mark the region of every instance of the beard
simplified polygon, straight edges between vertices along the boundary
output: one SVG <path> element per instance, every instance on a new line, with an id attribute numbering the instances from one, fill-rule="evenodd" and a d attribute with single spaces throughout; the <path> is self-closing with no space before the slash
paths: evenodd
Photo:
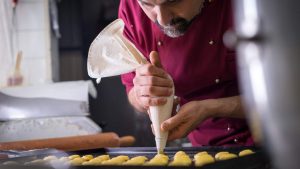
<path id="1" fill-rule="evenodd" d="M 186 19 L 181 17 L 173 18 L 170 22 L 170 23 L 165 26 L 160 25 L 158 21 L 156 19 L 155 23 L 161 30 L 163 33 L 172 38 L 176 38 L 184 35 L 191 24 L 195 19 L 201 12 L 204 6 L 204 0 L 200 0 L 200 5 L 198 14 L 191 19 L 190 21 Z"/>
<path id="2" fill-rule="evenodd" d="M 164 26 L 160 25 L 158 21 L 157 20 L 155 21 L 156 25 L 160 28 L 163 33 L 172 38 L 176 38 L 181 36 L 184 35 L 190 25 L 192 21 L 193 20 L 189 21 L 183 18 L 173 18 L 168 25 Z"/>

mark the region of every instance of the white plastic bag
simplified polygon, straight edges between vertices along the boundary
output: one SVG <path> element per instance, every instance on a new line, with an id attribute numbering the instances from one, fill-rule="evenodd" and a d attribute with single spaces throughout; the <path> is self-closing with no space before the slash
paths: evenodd
<path id="1" fill-rule="evenodd" d="M 109 77 L 131 72 L 135 70 L 139 66 L 148 62 L 138 49 L 128 40 L 123 36 L 124 23 L 121 19 L 117 19 L 106 27 L 96 38 L 92 43 L 89 50 L 88 59 L 88 73 L 90 77 L 98 79 L 104 77 Z"/>

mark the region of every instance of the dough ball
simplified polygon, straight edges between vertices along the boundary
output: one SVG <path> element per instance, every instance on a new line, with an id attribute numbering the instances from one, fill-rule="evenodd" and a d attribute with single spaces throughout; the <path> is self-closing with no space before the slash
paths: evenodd
<path id="1" fill-rule="evenodd" d="M 245 149 L 247 150 L 244 150 L 240 152 L 239 151 L 239 155 L 240 157 L 250 155 L 255 153 L 251 150 L 249 149 Z"/>

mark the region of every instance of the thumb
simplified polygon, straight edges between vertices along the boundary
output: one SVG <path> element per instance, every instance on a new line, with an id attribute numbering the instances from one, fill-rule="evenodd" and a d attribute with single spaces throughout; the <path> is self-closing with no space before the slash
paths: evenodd
<path id="1" fill-rule="evenodd" d="M 157 52 L 156 51 L 152 51 L 149 56 L 150 57 L 150 61 L 152 65 L 157 66 L 155 67 L 163 68 L 161 64 L 159 56 Z"/>
<path id="2" fill-rule="evenodd" d="M 162 123 L 161 126 L 162 131 L 166 132 L 171 130 L 175 128 L 181 123 L 183 118 L 181 114 L 176 114 L 176 115 L 170 118 Z"/>

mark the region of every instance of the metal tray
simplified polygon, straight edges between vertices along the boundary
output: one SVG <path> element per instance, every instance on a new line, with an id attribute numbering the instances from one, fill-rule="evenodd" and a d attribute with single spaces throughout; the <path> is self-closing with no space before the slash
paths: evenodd
<path id="1" fill-rule="evenodd" d="M 221 169 L 270 169 L 270 163 L 268 159 L 264 153 L 262 149 L 255 147 L 187 147 L 183 148 L 173 147 L 167 147 L 165 150 L 165 154 L 169 156 L 171 160 L 177 151 L 184 151 L 192 158 L 197 153 L 202 151 L 206 151 L 213 156 L 217 153 L 222 151 L 226 151 L 237 154 L 242 150 L 247 149 L 251 149 L 257 153 L 250 155 L 233 159 L 222 161 L 218 161 L 214 163 L 206 165 L 202 167 L 189 166 L 189 167 L 153 166 L 80 166 L 72 167 L 70 168 L 87 169 L 97 169 L 95 168 L 104 169 L 118 169 L 123 168 L 127 169 L 132 168 L 132 169 L 147 168 L 155 169 L 176 168 L 186 168 Z M 0 160 L 0 164 L 6 161 L 16 161 L 22 163 L 45 157 L 45 156 L 54 155 L 59 157 L 73 154 L 84 155 L 91 154 L 95 156 L 100 155 L 107 154 L 113 157 L 120 155 L 126 155 L 130 157 L 138 156 L 142 155 L 151 158 L 155 156 L 157 152 L 155 147 L 129 147 L 125 148 L 108 148 L 88 150 L 78 151 L 74 152 L 60 153 L 44 153 L 40 151 L 39 154 L 33 155 L 14 158 L 4 160 Z M 35 169 L 27 166 L 16 166 L 19 168 L 26 168 Z M 6 167 L 11 168 L 10 166 L 1 166 Z M 49 168 L 48 166 L 44 168 Z M 38 167 L 41 168 L 41 166 Z"/>

